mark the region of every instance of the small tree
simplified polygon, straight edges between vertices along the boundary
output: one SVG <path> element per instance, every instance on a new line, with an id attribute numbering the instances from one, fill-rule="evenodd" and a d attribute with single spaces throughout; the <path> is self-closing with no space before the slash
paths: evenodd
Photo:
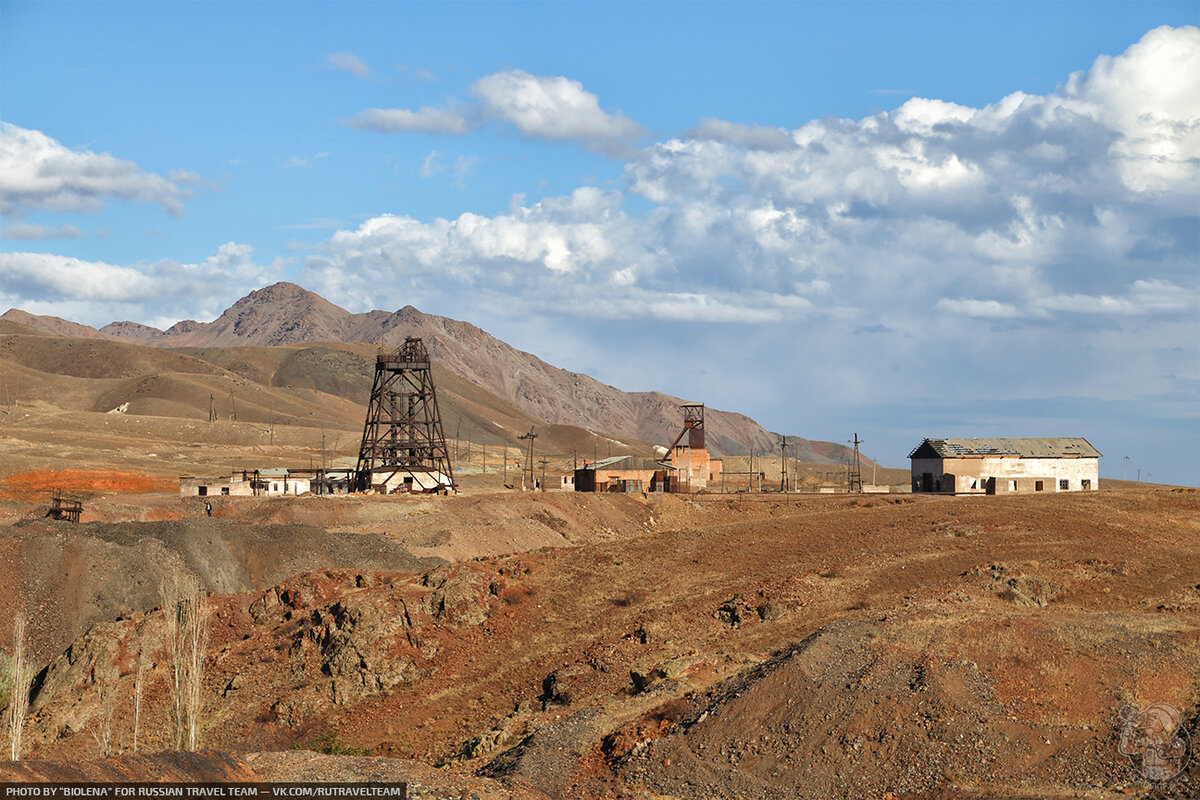
<path id="1" fill-rule="evenodd" d="M 197 747 L 199 720 L 202 709 L 202 686 L 204 663 L 209 636 L 209 619 L 212 607 L 196 575 L 176 573 L 163 587 L 164 607 L 172 658 L 172 682 L 174 746 L 177 750 L 195 751 Z"/>
<path id="2" fill-rule="evenodd" d="M 33 670 L 25 651 L 25 616 L 18 613 L 14 621 L 12 670 L 11 687 L 8 705 L 8 723 L 10 742 L 10 757 L 12 761 L 19 761 L 21 756 L 23 728 L 28 709 L 29 693 L 33 676 Z"/>

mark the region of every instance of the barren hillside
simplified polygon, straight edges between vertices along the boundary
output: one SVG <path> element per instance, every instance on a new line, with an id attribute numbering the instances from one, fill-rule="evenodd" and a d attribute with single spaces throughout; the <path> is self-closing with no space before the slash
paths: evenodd
<path id="1" fill-rule="evenodd" d="M 265 590 L 218 595 L 205 683 L 205 747 L 241 751 L 283 749 L 335 731 L 342 741 L 404 764 L 446 765 L 443 775 L 515 793 L 532 790 L 550 797 L 657 798 L 1061 797 L 1113 798 L 1141 792 L 1139 765 L 1117 751 L 1122 706 L 1170 703 L 1192 719 L 1200 692 L 1200 492 L 1138 490 L 1038 497 L 819 497 L 767 502 L 745 498 L 525 496 L 523 512 L 505 517 L 513 498 L 413 505 L 451 540 L 500 544 L 533 519 L 562 540 L 558 546 L 415 569 L 324 569 L 294 576 Z M 150 661 L 142 741 L 152 748 L 164 740 L 167 704 L 162 613 L 136 609 L 94 626 L 49 666 L 34 701 L 29 754 L 39 759 L 94 757 L 97 728 L 108 723 L 116 743 L 127 741 L 136 662 Z M 1198 773 L 1193 766 L 1172 788 L 1189 797 Z"/>
<path id="2" fill-rule="evenodd" d="M 13 309 L 2 317 L 60 335 L 113 339 L 160 347 L 213 348 L 363 342 L 395 348 L 407 335 L 423 337 L 435 364 L 535 418 L 551 424 L 578 427 L 624 441 L 671 442 L 680 430 L 680 399 L 657 392 L 624 392 L 585 375 L 556 368 L 531 354 L 516 349 L 467 322 L 426 314 L 409 305 L 392 313 L 380 311 L 353 314 L 294 284 L 278 283 L 248 294 L 211 323 L 184 321 L 165 331 L 130 322 L 113 323 L 98 330 L 51 317 L 38 317 Z M 706 420 L 709 447 L 719 454 L 777 452 L 780 439 L 743 414 L 708 409 Z M 847 454 L 844 445 L 812 441 L 789 435 L 792 456 L 807 462 L 841 463 Z M 689 398 L 687 402 L 703 402 L 703 398 Z"/>

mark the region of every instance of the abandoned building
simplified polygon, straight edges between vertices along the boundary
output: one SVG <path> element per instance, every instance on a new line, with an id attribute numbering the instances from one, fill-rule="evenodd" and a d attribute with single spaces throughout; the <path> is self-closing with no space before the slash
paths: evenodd
<path id="1" fill-rule="evenodd" d="M 297 496 L 309 494 L 346 494 L 353 484 L 353 469 L 326 469 L 293 470 L 285 468 L 263 469 L 232 471 L 229 477 L 203 478 L 188 476 L 180 476 L 180 496 L 189 497 L 227 496 L 232 497 L 262 497 Z"/>
<path id="2" fill-rule="evenodd" d="M 615 456 L 590 463 L 586 463 L 574 471 L 573 487 L 575 491 L 586 492 L 661 492 L 678 491 L 678 483 L 673 466 L 652 459 L 634 456 Z"/>
<path id="3" fill-rule="evenodd" d="M 562 479 L 562 488 L 583 492 L 692 492 L 703 491 L 712 483 L 721 479 L 722 461 L 711 457 L 704 440 L 704 406 L 699 404 L 681 406 L 685 416 L 683 429 L 670 448 L 656 448 L 660 458 L 654 459 L 628 455 L 612 457 L 585 464 L 574 471 L 574 475 Z M 686 444 L 681 443 L 687 437 Z"/>
<path id="4" fill-rule="evenodd" d="M 1098 461 L 1101 455 L 1085 438 L 963 438 L 953 439 L 927 438 L 910 452 L 912 491 L 961 494 L 991 494 L 1098 490 Z"/>

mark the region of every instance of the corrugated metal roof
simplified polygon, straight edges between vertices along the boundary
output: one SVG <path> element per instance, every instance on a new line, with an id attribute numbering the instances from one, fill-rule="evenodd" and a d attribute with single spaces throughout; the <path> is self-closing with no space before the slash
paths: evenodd
<path id="1" fill-rule="evenodd" d="M 947 458 L 966 456 L 1016 456 L 1025 458 L 1100 457 L 1100 453 L 1083 437 L 1060 437 L 1056 438 L 927 438 L 908 455 L 911 459 L 927 442 L 940 457 Z"/>
<path id="2" fill-rule="evenodd" d="M 675 468 L 652 459 L 626 455 L 628 456 L 614 456 L 584 465 L 581 469 L 602 470 L 654 470 L 673 469 Z"/>

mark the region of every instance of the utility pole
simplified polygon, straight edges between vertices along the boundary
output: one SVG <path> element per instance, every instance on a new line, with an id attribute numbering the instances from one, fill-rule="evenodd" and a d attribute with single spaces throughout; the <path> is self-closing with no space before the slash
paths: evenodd
<path id="1" fill-rule="evenodd" d="M 236 409 L 234 394 L 233 390 L 231 388 L 230 395 L 230 421 L 236 423 L 237 420 Z"/>
<path id="2" fill-rule="evenodd" d="M 541 491 L 544 492 L 546 491 L 546 482 L 545 477 L 548 460 L 544 459 L 541 459 L 537 462 L 542 466 L 541 475 Z"/>
<path id="3" fill-rule="evenodd" d="M 856 491 L 855 486 L 860 494 L 863 490 L 861 476 L 861 467 L 859 445 L 865 442 L 857 437 L 857 433 L 854 433 L 854 438 L 850 441 L 854 446 L 854 455 L 853 466 L 848 475 L 848 491 L 852 492 Z"/>
<path id="4" fill-rule="evenodd" d="M 1129 457 L 1125 455 L 1124 460 L 1123 470 L 1123 474 L 1122 481 L 1127 480 L 1127 472 Z"/>
<path id="5" fill-rule="evenodd" d="M 1137 481 L 1140 482 L 1141 480 L 1141 469 L 1139 466 L 1138 471 Z"/>
<path id="6" fill-rule="evenodd" d="M 215 400 L 213 394 L 210 393 L 210 404 L 209 415 L 208 420 L 210 424 L 216 421 L 217 417 L 215 409 Z"/>
<path id="7" fill-rule="evenodd" d="M 781 486 L 780 491 L 786 494 L 788 489 L 787 484 L 786 459 L 787 437 L 784 435 L 781 442 Z"/>
<path id="8" fill-rule="evenodd" d="M 321 463 L 322 471 L 326 470 L 326 433 L 324 428 L 322 428 L 322 459 Z"/>
<path id="9" fill-rule="evenodd" d="M 502 485 L 507 486 L 507 467 L 508 463 L 507 456 L 507 445 L 504 443 L 502 458 L 502 468 L 503 472 L 502 479 Z"/>
<path id="10" fill-rule="evenodd" d="M 525 468 L 522 473 L 523 491 L 525 487 L 526 474 L 528 474 L 528 481 L 531 485 L 535 482 L 535 478 L 533 466 L 534 462 L 533 458 L 534 454 L 534 440 L 539 436 L 534 431 L 534 427 L 531 427 L 530 433 L 520 435 L 517 439 L 529 441 L 528 452 Z"/>

